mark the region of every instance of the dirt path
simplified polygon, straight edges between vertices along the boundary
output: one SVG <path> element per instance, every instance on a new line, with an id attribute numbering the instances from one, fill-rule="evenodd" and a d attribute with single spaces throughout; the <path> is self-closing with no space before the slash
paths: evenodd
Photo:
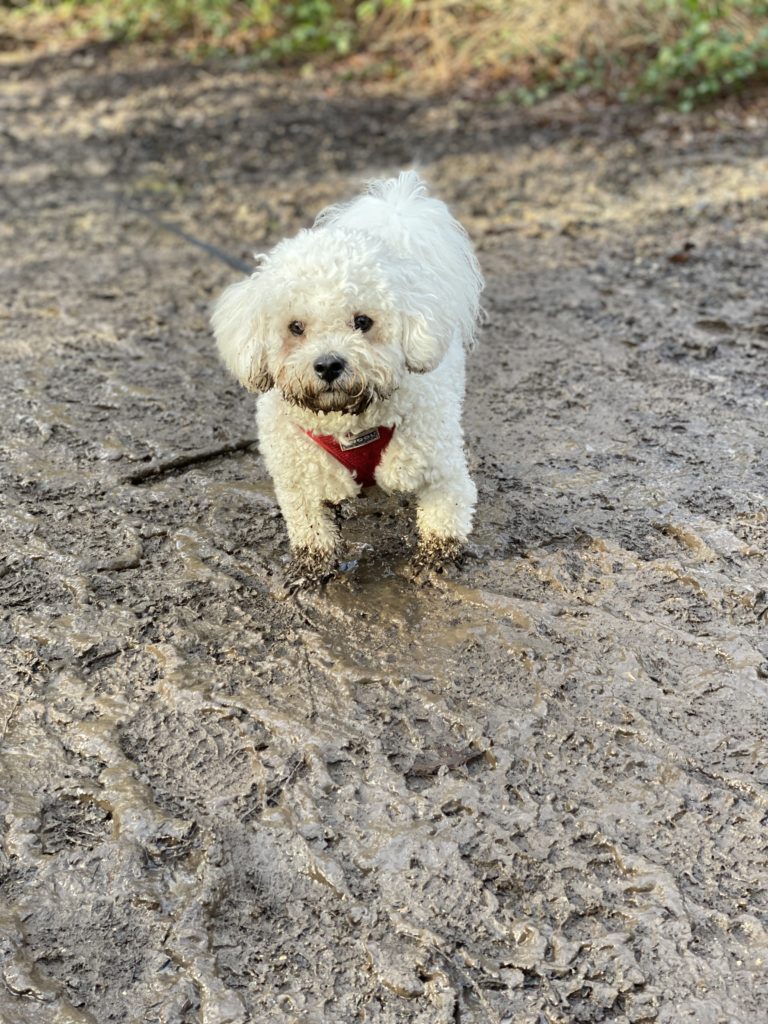
<path id="1" fill-rule="evenodd" d="M 2 100 L 0 383 L 3 488 L 0 521 L 0 1019 L 5 1024 L 236 1024 L 680 1022 L 754 1024 L 768 1016 L 766 852 L 768 647 L 766 563 L 767 107 L 763 98 L 691 117 L 554 107 L 529 115 L 469 97 L 429 101 L 266 78 L 240 70 L 183 67 L 98 54 L 36 60 L 5 56 Z M 472 231 L 488 278 L 488 320 L 470 372 L 466 435 L 481 495 L 474 555 L 462 577 L 419 589 L 406 580 L 401 511 L 379 496 L 361 501 L 346 527 L 357 569 L 314 598 L 278 599 L 286 536 L 253 437 L 252 403 L 216 364 L 206 325 L 209 298 L 238 273 L 157 226 L 144 209 L 244 261 L 369 176 L 416 161 Z"/>

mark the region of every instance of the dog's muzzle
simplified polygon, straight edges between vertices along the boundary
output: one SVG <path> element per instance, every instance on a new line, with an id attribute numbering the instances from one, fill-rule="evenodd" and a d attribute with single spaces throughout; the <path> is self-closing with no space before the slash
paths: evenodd
<path id="1" fill-rule="evenodd" d="M 387 396 L 381 394 L 375 389 L 368 387 L 349 390 L 331 384 L 327 384 L 320 390 L 300 393 L 290 392 L 283 392 L 285 398 L 294 405 L 316 412 L 338 412 L 353 415 L 358 415 L 366 410 L 375 402 Z"/>

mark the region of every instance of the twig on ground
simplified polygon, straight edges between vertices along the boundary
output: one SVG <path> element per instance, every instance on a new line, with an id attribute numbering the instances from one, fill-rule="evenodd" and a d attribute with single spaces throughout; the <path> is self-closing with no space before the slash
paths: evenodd
<path id="1" fill-rule="evenodd" d="M 6 717 L 0 737 L 0 742 L 4 741 L 11 721 L 16 713 L 21 702 L 21 697 L 17 695 L 15 703 Z"/>
<path id="2" fill-rule="evenodd" d="M 256 438 L 243 438 L 223 444 L 181 454 L 165 459 L 161 459 L 150 462 L 119 478 L 118 483 L 135 485 L 155 477 L 162 476 L 170 472 L 193 465 L 205 462 L 218 457 L 249 449 L 256 443 Z"/>

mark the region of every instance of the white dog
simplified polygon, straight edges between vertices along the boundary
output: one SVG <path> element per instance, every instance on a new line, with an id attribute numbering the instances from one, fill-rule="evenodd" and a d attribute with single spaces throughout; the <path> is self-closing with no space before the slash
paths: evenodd
<path id="1" fill-rule="evenodd" d="M 214 305 L 212 324 L 222 361 L 249 390 L 264 392 L 257 409 L 260 448 L 273 481 L 300 577 L 317 580 L 332 575 L 340 550 L 340 535 L 332 508 L 375 482 L 384 492 L 416 495 L 420 561 L 432 564 L 458 556 L 470 532 L 477 492 L 466 467 L 460 418 L 464 389 L 465 349 L 473 344 L 483 280 L 467 234 L 442 202 L 429 196 L 425 184 L 414 171 L 371 183 L 367 192 L 348 204 L 328 208 L 319 215 L 314 227 L 276 245 L 251 277 L 229 287 Z"/>

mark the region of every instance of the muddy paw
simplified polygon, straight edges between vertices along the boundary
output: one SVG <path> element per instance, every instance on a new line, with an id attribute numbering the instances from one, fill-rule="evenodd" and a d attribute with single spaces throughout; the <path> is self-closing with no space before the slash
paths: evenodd
<path id="1" fill-rule="evenodd" d="M 411 561 L 410 567 L 414 578 L 427 578 L 433 574 L 449 576 L 455 576 L 462 566 L 465 550 L 463 543 L 456 538 L 439 537 L 422 538 Z"/>
<path id="2" fill-rule="evenodd" d="M 287 591 L 292 594 L 300 590 L 315 589 L 320 588 L 337 575 L 338 570 L 336 560 L 315 551 L 304 550 L 295 552 L 286 574 L 284 586 Z"/>

